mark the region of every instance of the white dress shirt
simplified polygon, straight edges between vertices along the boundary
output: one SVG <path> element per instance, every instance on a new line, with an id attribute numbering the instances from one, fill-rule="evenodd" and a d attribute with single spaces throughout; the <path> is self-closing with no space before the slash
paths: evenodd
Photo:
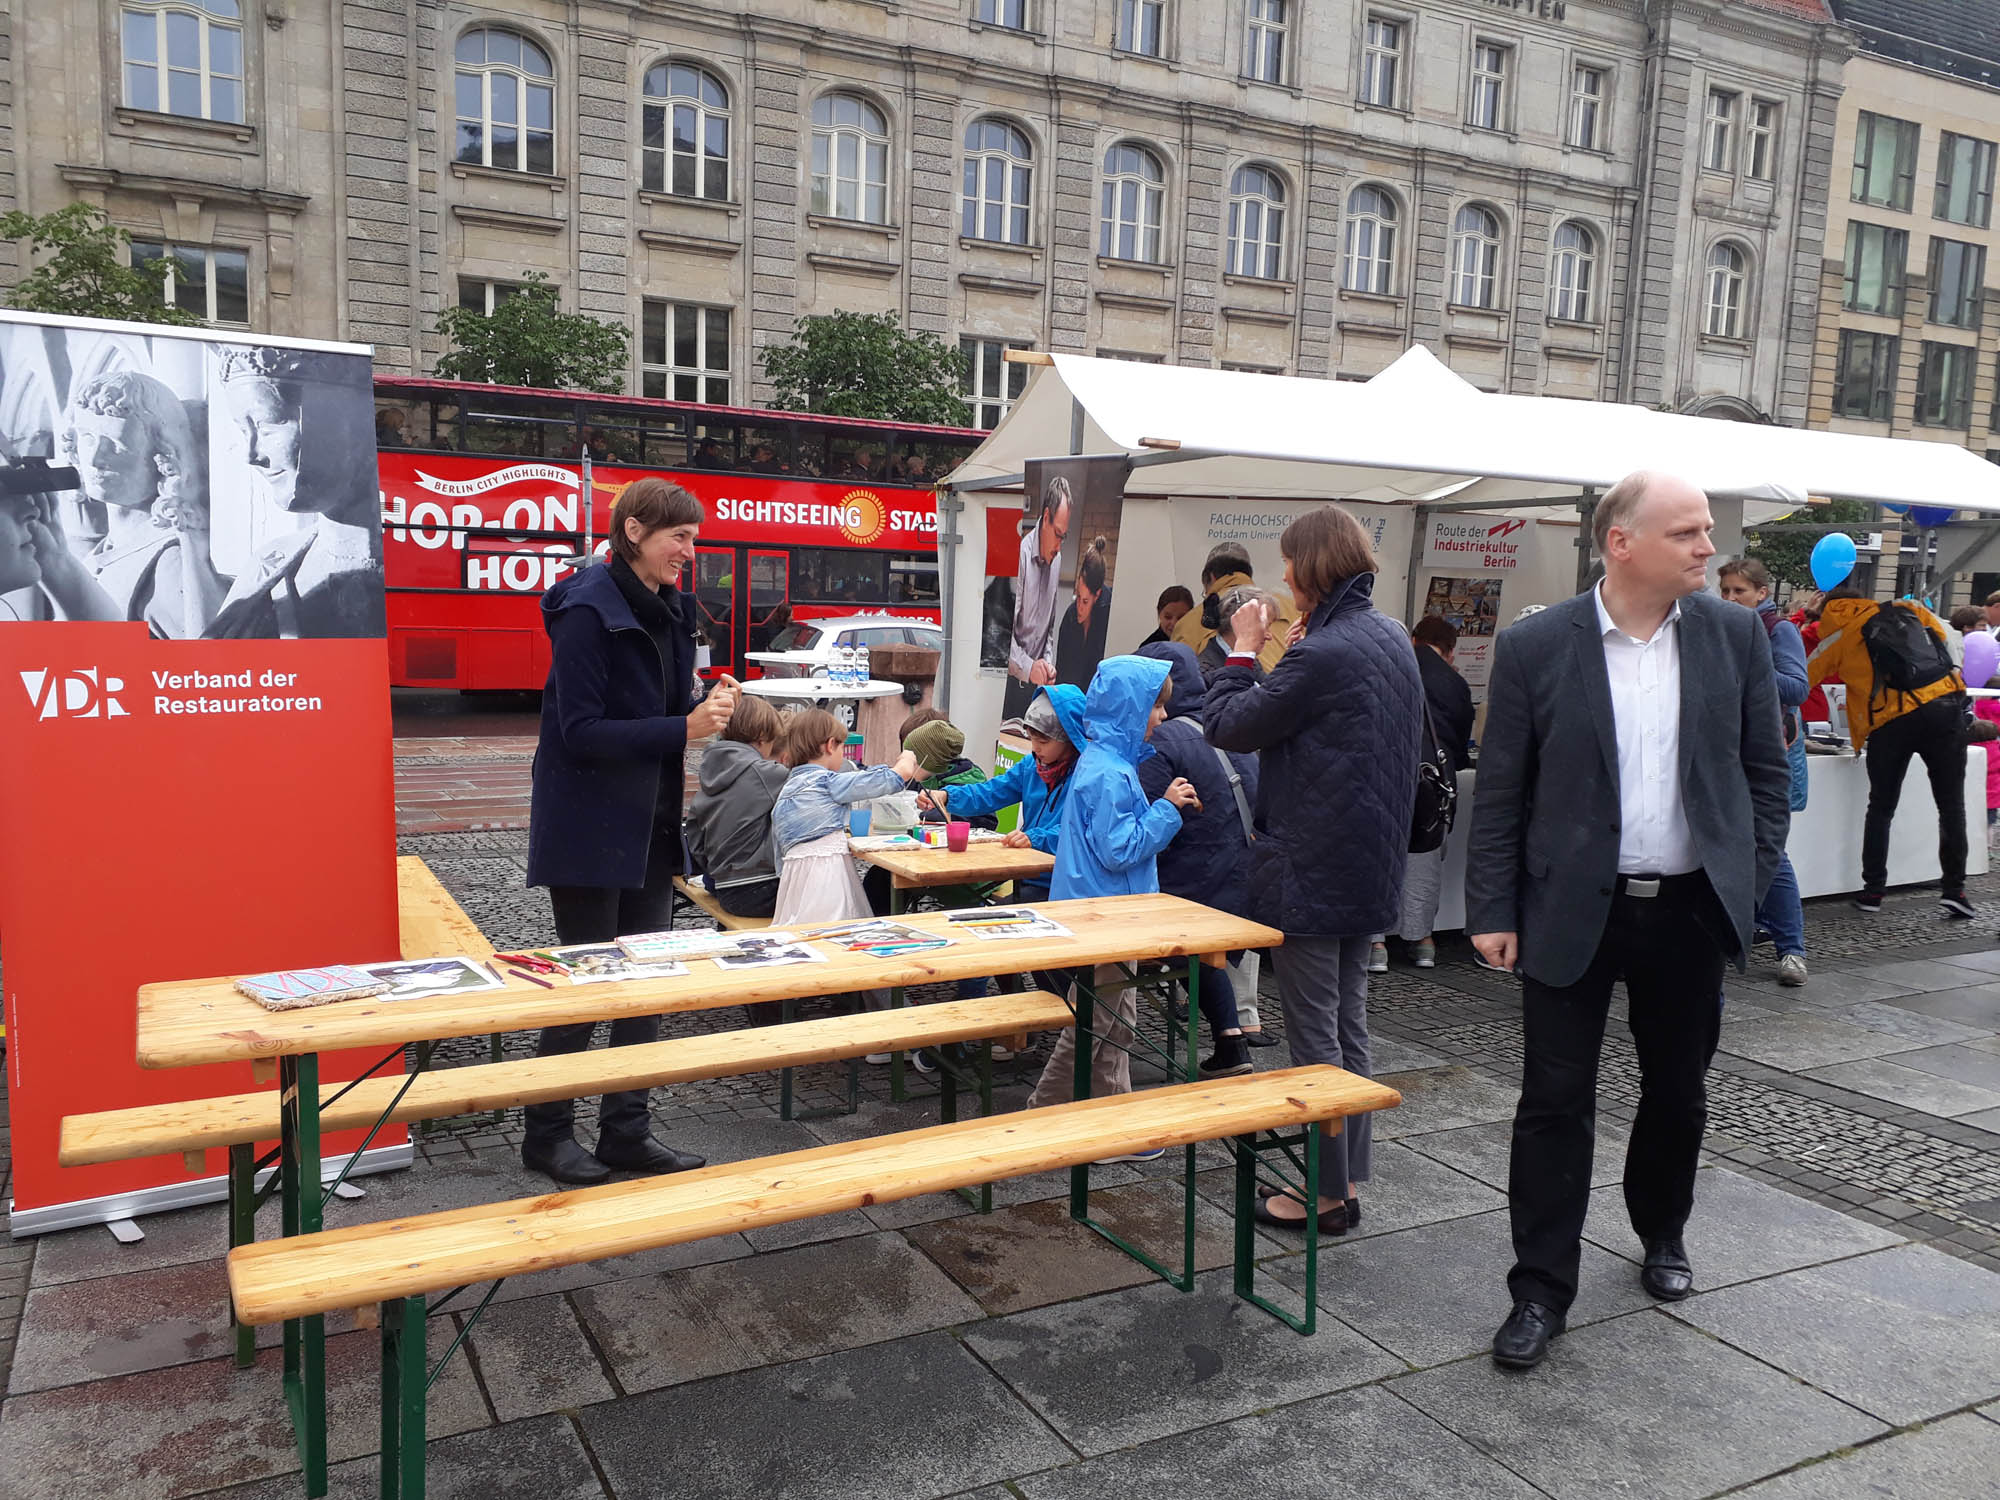
<path id="1" fill-rule="evenodd" d="M 1614 716 L 1617 746 L 1621 829 L 1617 869 L 1620 874 L 1674 875 L 1692 871 L 1701 864 L 1684 810 L 1679 775 L 1680 664 L 1678 654 L 1680 603 L 1676 602 L 1650 640 L 1640 641 L 1619 630 L 1606 609 L 1601 580 L 1594 593 Z"/>

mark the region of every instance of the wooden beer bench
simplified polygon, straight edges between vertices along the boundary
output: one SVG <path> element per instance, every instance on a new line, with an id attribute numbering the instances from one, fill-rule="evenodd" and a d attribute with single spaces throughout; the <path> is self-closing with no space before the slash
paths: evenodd
<path id="1" fill-rule="evenodd" d="M 676 876 L 673 881 L 674 890 L 680 897 L 706 914 L 725 930 L 744 931 L 768 928 L 771 924 L 771 918 L 740 916 L 727 912 L 713 893 L 709 892 L 698 877 Z"/>

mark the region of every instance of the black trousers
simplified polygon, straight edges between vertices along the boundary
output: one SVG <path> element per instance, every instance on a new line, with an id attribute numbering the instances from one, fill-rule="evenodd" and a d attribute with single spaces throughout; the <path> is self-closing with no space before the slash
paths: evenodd
<path id="1" fill-rule="evenodd" d="M 1864 890 L 1876 894 L 1885 890 L 1891 827 L 1911 757 L 1922 757 L 1940 822 L 1939 847 L 1942 892 L 1949 894 L 1963 891 L 1968 851 L 1964 789 L 1967 744 L 1962 697 L 1954 694 L 1930 701 L 1875 728 L 1866 741 L 1865 762 L 1870 788 L 1863 833 L 1862 872 Z"/>
<path id="2" fill-rule="evenodd" d="M 608 942 L 621 935 L 664 930 L 671 925 L 676 852 L 654 847 L 647 880 L 642 888 L 550 887 L 550 893 L 559 944 Z M 649 1090 L 641 1089 L 603 1095 L 599 1105 L 599 1139 L 634 1143 L 650 1134 Z M 574 1100 L 557 1100 L 525 1107 L 525 1146 L 544 1147 L 572 1137 Z M 569 1054 L 589 1049 L 597 1023 L 585 1022 L 542 1029 L 536 1056 Z M 610 1021 L 609 1043 L 614 1046 L 648 1043 L 658 1038 L 659 1016 L 638 1016 Z"/>
<path id="3" fill-rule="evenodd" d="M 1513 1128 L 1509 1196 L 1516 1263 L 1507 1278 L 1511 1295 L 1565 1311 L 1576 1295 L 1581 1238 L 1591 1187 L 1598 1063 L 1613 983 L 1623 978 L 1629 998 L 1630 1026 L 1641 1072 L 1641 1096 L 1625 1164 L 1624 1195 L 1631 1226 L 1641 1239 L 1679 1238 L 1689 1214 L 1706 1114 L 1705 1075 L 1719 1040 L 1724 955 L 1736 946 L 1725 915 L 1704 874 L 1697 872 L 1664 880 L 1656 897 L 1616 896 L 1595 958 L 1580 981 L 1560 988 L 1524 980 L 1524 1085 Z"/>

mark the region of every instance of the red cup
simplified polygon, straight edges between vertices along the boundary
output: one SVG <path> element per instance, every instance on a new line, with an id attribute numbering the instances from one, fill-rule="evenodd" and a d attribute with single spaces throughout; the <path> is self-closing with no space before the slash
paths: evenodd
<path id="1" fill-rule="evenodd" d="M 948 820 L 946 827 L 946 840 L 948 850 L 952 852 L 965 852 L 968 847 L 971 825 L 969 821 L 959 820 Z"/>

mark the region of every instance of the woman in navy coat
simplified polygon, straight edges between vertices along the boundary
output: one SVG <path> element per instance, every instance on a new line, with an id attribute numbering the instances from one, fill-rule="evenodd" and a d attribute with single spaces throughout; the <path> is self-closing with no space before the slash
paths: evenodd
<path id="1" fill-rule="evenodd" d="M 543 595 L 541 612 L 553 649 L 533 770 L 527 884 L 548 886 L 559 943 L 609 942 L 618 936 L 664 929 L 671 921 L 674 877 L 686 868 L 680 832 L 686 744 L 719 731 L 731 717 L 737 686 L 727 675 L 698 702 L 693 604 L 674 584 L 693 557 L 703 507 L 689 492 L 654 477 L 627 486 L 612 509 L 609 559 L 560 581 Z M 616 1168 L 654 1174 L 700 1167 L 704 1159 L 677 1151 L 651 1138 L 647 1089 L 603 1095 L 594 1157 L 573 1139 L 573 1101 L 555 1101 L 527 1107 L 524 1164 L 561 1182 L 599 1183 Z M 538 1057 L 587 1050 L 595 1025 L 588 1022 L 543 1029 Z M 657 1015 L 612 1021 L 611 1045 L 650 1042 L 658 1037 Z"/>

